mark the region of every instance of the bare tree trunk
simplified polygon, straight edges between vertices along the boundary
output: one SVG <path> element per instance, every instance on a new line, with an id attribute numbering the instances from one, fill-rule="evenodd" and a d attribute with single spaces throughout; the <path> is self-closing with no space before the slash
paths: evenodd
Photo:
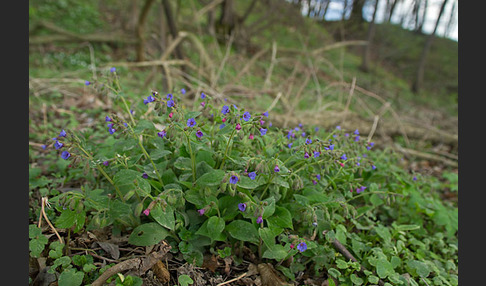
<path id="1" fill-rule="evenodd" d="M 449 35 L 450 35 L 452 28 L 455 24 L 455 14 L 457 6 L 457 0 L 454 0 L 453 5 L 451 9 L 449 20 L 447 25 L 443 36 L 446 37 Z"/>
<path id="2" fill-rule="evenodd" d="M 325 17 L 327 13 L 328 9 L 330 5 L 331 0 L 327 0 L 326 2 L 325 0 L 325 5 L 323 11 L 322 19 L 325 20 Z"/>
<path id="3" fill-rule="evenodd" d="M 343 0 L 344 4 L 342 14 L 342 18 L 343 22 L 345 20 L 345 16 L 347 11 L 348 5 L 348 0 Z"/>
<path id="4" fill-rule="evenodd" d="M 177 38 L 178 34 L 178 32 L 174 18 L 169 0 L 162 0 L 162 4 L 164 9 L 165 14 L 170 33 L 173 39 Z M 183 59 L 183 55 L 179 44 L 175 49 L 174 51 L 177 58 L 182 60 Z"/>
<path id="5" fill-rule="evenodd" d="M 363 12 L 363 8 L 366 1 L 367 0 L 353 0 L 352 3 L 351 11 L 349 19 L 350 22 L 353 22 L 358 24 L 362 24 L 364 21 Z"/>
<path id="6" fill-rule="evenodd" d="M 144 27 L 146 20 L 146 18 L 150 9 L 150 7 L 154 2 L 154 0 L 146 0 L 143 7 L 139 17 L 138 20 L 136 32 L 137 38 L 139 42 L 138 43 L 136 52 L 137 56 L 137 61 L 144 61 L 145 59 L 145 42 Z"/>
<path id="7" fill-rule="evenodd" d="M 367 41 L 368 43 L 364 48 L 362 60 L 362 65 L 361 63 L 360 69 L 365 72 L 369 72 L 370 51 L 375 30 L 375 26 L 376 12 L 377 14 L 379 0 L 375 0 L 374 9 L 372 16 L 372 19 L 369 25 L 367 36 Z"/>
<path id="8" fill-rule="evenodd" d="M 390 10 L 388 16 L 387 22 L 390 23 L 393 15 L 396 9 L 397 5 L 401 0 L 394 0 L 392 4 L 391 5 Z"/>
<path id="9" fill-rule="evenodd" d="M 417 71 L 416 76 L 416 78 L 412 86 L 412 91 L 416 94 L 418 93 L 422 85 L 425 67 L 426 58 L 431 46 L 436 32 L 445 7 L 448 1 L 449 0 L 444 0 L 442 3 L 436 22 L 433 32 L 428 36 L 424 47 L 422 52 Z"/>

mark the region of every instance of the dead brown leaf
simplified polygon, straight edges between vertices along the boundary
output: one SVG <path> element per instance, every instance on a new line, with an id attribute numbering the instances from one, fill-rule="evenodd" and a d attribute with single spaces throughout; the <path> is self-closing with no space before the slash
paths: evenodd
<path id="1" fill-rule="evenodd" d="M 155 275 L 160 282 L 164 284 L 168 283 L 170 280 L 170 274 L 167 268 L 163 262 L 159 260 L 156 263 L 152 268 L 153 271 Z"/>
<path id="2" fill-rule="evenodd" d="M 259 271 L 262 283 L 262 286 L 291 286 L 292 284 L 287 283 L 279 276 L 278 272 L 274 269 L 272 265 L 268 263 L 262 263 L 257 265 Z"/>

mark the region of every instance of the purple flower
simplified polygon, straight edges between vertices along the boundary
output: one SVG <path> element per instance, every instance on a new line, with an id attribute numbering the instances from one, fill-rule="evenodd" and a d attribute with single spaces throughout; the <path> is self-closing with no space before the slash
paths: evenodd
<path id="1" fill-rule="evenodd" d="M 199 104 L 203 107 L 205 107 L 206 101 L 205 103 L 204 101 Z"/>
<path id="2" fill-rule="evenodd" d="M 247 206 L 246 203 L 239 203 L 238 205 L 238 209 L 242 212 L 243 212 L 245 211 Z"/>
<path id="3" fill-rule="evenodd" d="M 42 146 L 41 144 L 42 149 L 45 150 L 47 146 L 48 145 L 43 144 Z"/>
<path id="4" fill-rule="evenodd" d="M 319 174 L 317 174 L 316 177 L 318 180 L 321 180 L 321 175 Z"/>
<path id="5" fill-rule="evenodd" d="M 279 166 L 277 164 L 274 169 L 274 172 L 279 172 L 280 170 Z"/>
<path id="6" fill-rule="evenodd" d="M 246 122 L 250 120 L 251 116 L 249 112 L 245 112 L 243 115 L 243 120 Z"/>
<path id="7" fill-rule="evenodd" d="M 166 136 L 166 132 L 167 131 L 163 130 L 157 133 L 157 135 L 162 138 L 164 138 Z"/>
<path id="8" fill-rule="evenodd" d="M 71 155 L 68 151 L 63 151 L 61 154 L 61 158 L 65 160 L 69 158 Z"/>
<path id="9" fill-rule="evenodd" d="M 232 184 L 236 184 L 239 180 L 239 179 L 236 175 L 232 175 L 230 178 L 229 182 Z"/>
<path id="10" fill-rule="evenodd" d="M 86 80 L 85 83 L 86 86 L 88 86 L 92 83 L 91 82 Z"/>
<path id="11" fill-rule="evenodd" d="M 300 135 L 303 137 L 307 136 L 306 135 L 306 133 L 304 132 Z"/>
<path id="12" fill-rule="evenodd" d="M 307 144 L 311 144 L 312 142 L 313 141 L 309 138 L 307 138 L 305 142 Z"/>
<path id="13" fill-rule="evenodd" d="M 224 128 L 226 125 L 224 123 L 220 125 L 219 128 L 220 129 Z"/>
<path id="14" fill-rule="evenodd" d="M 261 214 L 260 216 L 258 216 L 257 220 L 256 218 L 256 223 L 259 224 L 261 224 L 263 221 Z"/>
<path id="15" fill-rule="evenodd" d="M 183 87 L 181 90 L 182 95 L 183 94 L 187 93 L 186 92 L 186 91 Z"/>
<path id="16" fill-rule="evenodd" d="M 175 102 L 171 99 L 167 101 L 167 106 L 170 107 L 174 107 L 175 106 Z"/>
<path id="17" fill-rule="evenodd" d="M 298 244 L 297 247 L 298 251 L 303 252 L 307 249 L 307 244 L 304 242 L 302 242 Z"/>
<path id="18" fill-rule="evenodd" d="M 267 133 L 267 129 L 261 128 L 260 127 L 260 132 L 262 136 L 266 134 Z"/>
<path id="19" fill-rule="evenodd" d="M 347 160 L 347 158 L 346 154 L 343 154 L 340 158 L 343 160 Z"/>
<path id="20" fill-rule="evenodd" d="M 314 156 L 315 158 L 319 157 L 320 153 L 321 152 L 315 151 L 314 152 Z"/>
<path id="21" fill-rule="evenodd" d="M 148 174 L 144 172 L 142 175 L 143 178 L 147 179 L 148 178 Z"/>
<path id="22" fill-rule="evenodd" d="M 204 93 L 201 93 L 201 99 L 204 99 L 206 96 Z"/>
<path id="23" fill-rule="evenodd" d="M 112 123 L 108 123 L 107 126 L 109 128 L 111 128 L 115 125 Z"/>
<path id="24" fill-rule="evenodd" d="M 305 151 L 304 158 L 306 158 L 306 159 L 310 157 L 310 156 L 307 151 L 306 153 Z"/>
<path id="25" fill-rule="evenodd" d="M 254 180 L 256 177 L 256 173 L 254 172 L 250 172 L 248 175 L 248 177 L 252 180 Z"/>
<path id="26" fill-rule="evenodd" d="M 349 133 L 345 133 L 345 137 L 349 137 Z"/>
<path id="27" fill-rule="evenodd" d="M 237 122 L 235 129 L 237 130 L 241 130 L 241 125 L 238 123 Z"/>
<path id="28" fill-rule="evenodd" d="M 109 129 L 109 133 L 112 134 L 116 132 L 116 129 L 110 127 Z"/>
<path id="29" fill-rule="evenodd" d="M 265 121 L 261 120 L 260 121 L 260 125 L 264 125 Z"/>
<path id="30" fill-rule="evenodd" d="M 356 136 L 354 139 L 355 142 L 358 142 L 360 138 L 360 136 Z"/>
<path id="31" fill-rule="evenodd" d="M 372 165 L 372 170 L 375 170 L 376 168 L 376 166 L 374 165 Z"/>
<path id="32" fill-rule="evenodd" d="M 106 122 L 109 122 L 113 120 L 108 116 L 106 116 L 105 119 Z"/>
<path id="33" fill-rule="evenodd" d="M 316 131 L 314 132 L 316 132 L 320 131 L 319 130 L 318 126 L 317 128 L 316 126 L 314 130 Z"/>
<path id="34" fill-rule="evenodd" d="M 113 67 L 111 68 L 110 69 L 111 74 L 112 73 L 116 71 L 116 69 L 117 68 Z"/>
<path id="35" fill-rule="evenodd" d="M 109 165 L 109 161 L 105 161 L 102 163 L 104 166 L 108 166 Z"/>
<path id="36" fill-rule="evenodd" d="M 341 126 L 337 125 L 339 126 L 336 126 L 337 131 L 338 130 L 341 130 Z"/>
<path id="37" fill-rule="evenodd" d="M 59 135 L 61 137 L 66 137 L 66 133 L 65 130 L 62 130 Z"/>
<path id="38" fill-rule="evenodd" d="M 317 181 L 313 180 L 312 181 L 315 186 L 317 183 Z"/>
<path id="39" fill-rule="evenodd" d="M 415 177 L 414 175 L 413 180 L 416 181 L 417 179 L 416 175 Z"/>
<path id="40" fill-rule="evenodd" d="M 288 148 L 291 148 L 293 143 L 292 142 L 288 144 Z"/>
<path id="41" fill-rule="evenodd" d="M 269 115 L 268 111 L 267 111 L 262 114 L 266 117 L 270 116 Z"/>
<path id="42" fill-rule="evenodd" d="M 334 150 L 334 144 L 332 144 L 329 146 L 329 150 L 332 150 L 330 151 Z"/>
<path id="43" fill-rule="evenodd" d="M 222 109 L 222 114 L 225 115 L 228 113 L 229 113 L 229 107 L 226 105 L 224 105 Z"/>
<path id="44" fill-rule="evenodd" d="M 199 138 L 201 138 L 203 136 L 203 132 L 199 130 L 196 132 L 196 136 Z"/>
<path id="45" fill-rule="evenodd" d="M 356 189 L 357 194 L 358 193 L 364 192 L 363 191 L 367 188 L 364 186 L 362 186 Z"/>
<path id="46" fill-rule="evenodd" d="M 200 216 L 204 215 L 205 211 L 204 207 L 203 209 L 199 209 L 198 212 Z"/>
<path id="47" fill-rule="evenodd" d="M 272 125 L 272 122 L 269 122 L 269 127 L 272 127 L 273 123 Z"/>
<path id="48" fill-rule="evenodd" d="M 187 120 L 187 125 L 188 127 L 192 127 L 196 125 L 196 122 L 194 118 L 191 118 Z"/>
<path id="49" fill-rule="evenodd" d="M 303 126 L 300 122 L 298 125 L 301 129 Z"/>
<path id="50" fill-rule="evenodd" d="M 144 210 L 143 213 L 144 215 L 149 216 L 150 212 L 150 209 L 148 208 Z"/>
<path id="51" fill-rule="evenodd" d="M 355 135 L 359 135 L 359 132 L 357 128 L 354 132 Z"/>
<path id="52" fill-rule="evenodd" d="M 173 95 L 169 93 L 168 95 L 167 93 L 166 99 L 171 100 L 173 100 Z"/>
<path id="53" fill-rule="evenodd" d="M 54 146 L 56 150 L 61 148 L 65 145 L 64 144 L 58 141 L 57 140 L 54 144 Z"/>
<path id="54" fill-rule="evenodd" d="M 151 95 L 150 94 L 147 98 L 147 101 L 150 102 L 154 102 L 155 100 L 155 98 Z"/>

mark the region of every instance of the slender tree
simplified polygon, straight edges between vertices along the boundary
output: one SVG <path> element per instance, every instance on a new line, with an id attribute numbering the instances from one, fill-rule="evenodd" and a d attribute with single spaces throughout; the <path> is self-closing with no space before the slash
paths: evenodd
<path id="1" fill-rule="evenodd" d="M 416 74 L 416 77 L 412 85 L 412 91 L 417 94 L 422 86 L 424 74 L 426 59 L 434 38 L 446 5 L 449 0 L 444 0 L 441 5 L 433 31 L 427 38 L 421 55 Z"/>
<path id="2" fill-rule="evenodd" d="M 145 29 L 144 28 L 147 16 L 151 6 L 154 2 L 156 0 L 146 0 L 142 9 L 142 10 L 138 19 L 136 33 L 138 41 L 138 44 L 136 50 L 137 57 L 137 61 L 144 61 L 145 57 L 145 37 L 144 33 Z"/>
<path id="3" fill-rule="evenodd" d="M 369 72 L 369 68 L 370 54 L 372 42 L 374 36 L 375 28 L 375 21 L 378 8 L 379 0 L 375 0 L 373 14 L 372 13 L 372 18 L 369 24 L 367 36 L 367 44 L 364 48 L 362 59 L 362 63 L 360 67 L 364 72 Z"/>

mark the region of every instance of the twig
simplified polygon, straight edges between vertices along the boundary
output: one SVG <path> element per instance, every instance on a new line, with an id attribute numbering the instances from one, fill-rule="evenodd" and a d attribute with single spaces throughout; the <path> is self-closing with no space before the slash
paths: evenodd
<path id="1" fill-rule="evenodd" d="M 171 247 L 167 243 L 163 242 L 158 251 L 151 253 L 145 257 L 134 258 L 119 263 L 108 269 L 95 280 L 91 285 L 94 286 L 99 286 L 103 285 L 106 280 L 112 276 L 120 272 L 132 269 L 135 269 L 140 275 L 144 273 L 148 270 L 161 259 L 167 254 Z"/>
<path id="2" fill-rule="evenodd" d="M 266 78 L 264 82 L 263 88 L 265 89 L 271 84 L 270 80 L 276 60 L 277 46 L 276 42 L 274 41 L 273 40 L 272 47 L 272 53 L 270 66 L 267 72 L 267 74 Z"/>
<path id="3" fill-rule="evenodd" d="M 352 83 L 351 86 L 348 97 L 348 99 L 345 106 L 343 119 L 341 124 L 344 125 L 345 120 L 349 109 L 349 107 L 352 97 L 353 96 L 356 84 L 356 77 L 353 77 Z"/>
<path id="4" fill-rule="evenodd" d="M 439 161 L 449 166 L 456 167 L 458 167 L 458 163 L 454 161 L 432 154 L 422 152 L 411 149 L 405 148 L 397 144 L 395 144 L 396 148 L 395 149 L 403 153 L 407 154 L 426 159 L 435 161 Z"/>
<path id="5" fill-rule="evenodd" d="M 278 92 L 276 97 L 271 104 L 271 105 L 265 110 L 269 112 L 270 111 L 271 111 L 279 100 L 282 95 L 282 92 Z"/>
<path id="6" fill-rule="evenodd" d="M 220 286 L 225 285 L 238 280 L 242 278 L 247 275 L 248 272 L 244 273 L 237 277 L 233 279 L 229 280 L 228 281 L 217 284 L 216 286 Z"/>
<path id="7" fill-rule="evenodd" d="M 226 62 L 229 56 L 231 49 L 232 44 L 234 39 L 234 33 L 235 32 L 231 33 L 229 41 L 228 40 L 226 51 L 223 59 L 222 60 L 219 68 L 216 75 L 215 76 L 212 80 L 211 83 L 211 87 L 214 89 L 219 79 Z"/>

